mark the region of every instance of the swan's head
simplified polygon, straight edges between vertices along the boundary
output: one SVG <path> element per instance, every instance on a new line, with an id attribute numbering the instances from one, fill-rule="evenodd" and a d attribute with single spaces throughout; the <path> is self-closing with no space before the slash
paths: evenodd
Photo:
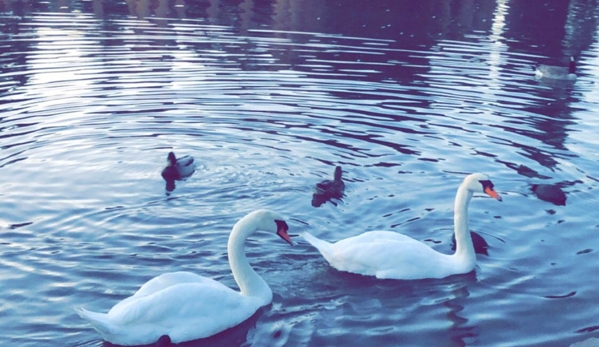
<path id="1" fill-rule="evenodd" d="M 270 210 L 262 209 L 263 210 L 258 210 L 251 213 L 247 216 L 255 223 L 254 226 L 255 230 L 259 230 L 276 233 L 280 237 L 291 245 L 294 245 L 288 233 L 288 225 L 282 216 L 275 212 Z"/>
<path id="2" fill-rule="evenodd" d="M 462 185 L 472 192 L 484 193 L 499 201 L 502 201 L 502 199 L 494 189 L 494 186 L 490 179 L 485 175 L 480 173 L 473 173 L 465 178 Z"/>
<path id="3" fill-rule="evenodd" d="M 167 158 L 168 166 L 172 166 L 176 165 L 177 160 L 174 153 L 173 152 L 169 152 Z"/>

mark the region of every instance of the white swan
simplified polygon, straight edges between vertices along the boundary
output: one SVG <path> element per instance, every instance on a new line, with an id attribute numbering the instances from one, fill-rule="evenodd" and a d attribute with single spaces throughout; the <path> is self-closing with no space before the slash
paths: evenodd
<path id="1" fill-rule="evenodd" d="M 273 232 L 292 245 L 291 239 L 287 233 L 288 225 L 278 214 L 267 210 L 257 210 L 245 216 L 234 225 L 228 241 L 228 253 L 230 266 L 235 280 L 240 288 L 240 292 L 235 291 L 217 281 L 188 272 L 165 273 L 148 281 L 133 295 L 116 304 L 108 313 L 96 313 L 80 308 L 76 309 L 77 313 L 91 324 L 105 340 L 115 344 L 130 346 L 154 343 L 166 334 L 173 343 L 178 343 L 208 337 L 239 324 L 249 318 L 261 307 L 269 304 L 272 300 L 272 291 L 266 283 L 252 268 L 248 262 L 244 252 L 245 239 L 258 230 Z"/>
<path id="2" fill-rule="evenodd" d="M 476 173 L 467 176 L 458 189 L 455 200 L 454 223 L 456 242 L 456 250 L 453 256 L 437 252 L 424 243 L 398 233 L 389 231 L 375 231 L 367 232 L 357 236 L 341 240 L 333 244 L 319 239 L 306 232 L 302 236 L 318 250 L 333 267 L 339 270 L 363 275 L 374 276 L 381 279 L 410 279 L 441 278 L 456 274 L 468 273 L 474 269 L 476 257 L 468 225 L 467 206 L 474 192 L 483 192 L 500 201 L 501 197 L 494 191 L 492 182 L 484 174 Z"/>

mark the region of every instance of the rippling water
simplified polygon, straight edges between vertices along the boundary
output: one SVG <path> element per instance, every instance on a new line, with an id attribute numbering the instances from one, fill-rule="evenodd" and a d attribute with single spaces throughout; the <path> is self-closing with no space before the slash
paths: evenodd
<path id="1" fill-rule="evenodd" d="M 599 142 L 597 71 L 596 9 L 591 2 L 572 1 L 566 6 L 545 4 L 526 7 L 508 2 L 461 1 L 432 8 L 406 1 L 347 7 L 332 1 L 236 3 L 168 1 L 146 6 L 144 1 L 108 5 L 100 0 L 37 5 L 0 1 L 0 230 L 1 330 L 5 343 L 18 346 L 101 346 L 103 341 L 72 309 L 76 305 L 103 312 L 161 272 L 185 270 L 209 276 L 235 287 L 227 262 L 226 245 L 229 229 L 244 213 L 267 206 L 288 216 L 292 234 L 307 231 L 332 241 L 375 229 L 395 230 L 425 241 L 441 252 L 450 253 L 454 191 L 466 173 L 478 171 L 491 175 L 504 203 L 476 197 L 471 204 L 471 228 L 484 236 L 490 246 L 488 255 L 479 255 L 475 273 L 440 280 L 382 281 L 333 271 L 316 251 L 300 239 L 293 248 L 273 238 L 258 236 L 247 242 L 248 256 L 276 294 L 272 304 L 241 326 L 209 340 L 184 344 L 230 346 L 565 346 L 597 335 L 596 284 L 591 279 L 597 272 L 597 170 Z M 573 84 L 534 80 L 532 65 L 565 60 L 569 53 L 578 56 L 579 76 Z M 199 165 L 192 176 L 168 190 L 159 174 L 170 151 L 194 156 Z M 347 196 L 316 208 L 311 205 L 313 184 L 332 176 L 335 165 L 343 166 Z M 539 200 L 529 188 L 536 183 L 561 183 L 569 199 L 564 207 Z M 549 15 L 542 24 L 562 35 L 559 39 L 535 31 L 539 24 L 530 16 L 540 11 Z"/>

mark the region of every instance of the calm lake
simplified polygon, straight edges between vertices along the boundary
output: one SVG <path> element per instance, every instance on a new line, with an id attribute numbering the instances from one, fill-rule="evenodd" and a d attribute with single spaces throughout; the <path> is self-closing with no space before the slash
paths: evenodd
<path id="1" fill-rule="evenodd" d="M 336 271 L 305 241 L 297 236 L 293 247 L 271 235 L 258 233 L 245 244 L 249 261 L 274 291 L 274 301 L 243 324 L 211 339 L 188 342 L 182 346 L 567 346 L 599 336 L 598 274 L 599 228 L 599 116 L 599 73 L 598 10 L 596 0 L 531 1 L 499 0 L 380 1 L 302 0 L 56 0 L 46 1 L 0 0 L 0 337 L 6 346 L 109 346 L 72 308 L 105 312 L 151 278 L 165 272 L 185 270 L 210 277 L 237 289 L 227 261 L 227 241 L 232 225 L 249 211 L 267 207 L 286 216 L 292 235 L 307 231 L 330 242 L 372 230 L 389 230 L 404 233 L 444 253 L 452 253 L 453 203 L 458 185 L 467 173 L 481 172 L 490 176 L 503 203 L 476 194 L 470 205 L 470 227 L 489 243 L 488 254 L 478 254 L 476 271 L 439 280 L 380 280 Z M 168 187 L 161 176 L 169 151 L 194 157 L 198 166 L 192 176 Z M 315 207 L 311 202 L 314 184 L 332 177 L 336 165 L 342 165 L 346 196 Z M 576 81 L 535 79 L 536 64 L 566 65 L 571 55 L 577 62 Z M 565 206 L 539 199 L 531 189 L 534 184 L 558 184 L 568 196 Z"/>

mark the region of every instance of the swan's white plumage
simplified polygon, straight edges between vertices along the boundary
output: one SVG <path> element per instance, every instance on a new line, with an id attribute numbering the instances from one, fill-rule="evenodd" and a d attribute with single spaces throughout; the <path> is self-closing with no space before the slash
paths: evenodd
<path id="1" fill-rule="evenodd" d="M 468 226 L 467 215 L 467 205 L 473 192 L 485 192 L 499 200 L 501 199 L 495 192 L 491 183 L 485 175 L 479 174 L 473 174 L 466 177 L 459 189 L 456 197 L 454 218 L 456 239 L 456 253 L 451 255 L 440 253 L 421 242 L 399 233 L 388 231 L 371 231 L 333 243 L 321 240 L 306 232 L 302 236 L 318 250 L 331 265 L 338 270 L 385 279 L 408 279 L 441 278 L 451 275 L 470 272 L 474 269 L 476 258 Z"/>
<path id="2" fill-rule="evenodd" d="M 136 295 L 126 299 L 116 305 L 106 314 L 92 312 L 81 309 L 76 310 L 80 316 L 88 320 L 106 341 L 122 345 L 137 345 L 155 342 L 163 335 L 169 335 L 173 343 L 177 343 L 210 336 L 234 326 L 249 318 L 256 310 L 262 306 L 260 300 L 250 297 L 246 297 L 218 282 L 208 279 L 202 281 L 177 283 L 145 296 Z M 223 312 L 236 312 L 217 320 L 213 315 Z"/>
<path id="3" fill-rule="evenodd" d="M 270 303 L 272 299 L 272 292 L 266 283 L 251 269 L 243 253 L 243 241 L 256 230 L 263 230 L 281 233 L 281 225 L 285 226 L 282 237 L 290 243 L 286 231 L 286 225 L 276 213 L 265 210 L 258 210 L 240 220 L 233 229 L 229 241 L 229 255 L 232 271 L 241 289 L 240 293 L 214 280 L 188 272 L 165 273 L 152 279 L 146 283 L 132 296 L 118 303 L 106 314 L 92 312 L 80 308 L 75 310 L 80 316 L 90 322 L 105 340 L 115 344 L 126 345 L 138 345 L 154 343 L 163 335 L 168 335 L 173 343 L 177 343 L 211 336 L 239 324 L 250 317 L 261 307 Z"/>
<path id="4" fill-rule="evenodd" d="M 427 274 L 426 278 L 440 278 L 445 277 L 447 272 L 454 270 L 438 264 L 446 264 L 446 259 L 442 259 L 449 256 L 435 251 L 425 244 L 402 234 L 389 231 L 370 231 L 357 236 L 341 240 L 333 244 L 320 240 L 305 231 L 303 235 L 306 240 L 318 249 L 325 259 L 337 270 L 370 276 L 374 276 L 381 279 L 415 279 L 422 278 L 423 273 Z"/>

